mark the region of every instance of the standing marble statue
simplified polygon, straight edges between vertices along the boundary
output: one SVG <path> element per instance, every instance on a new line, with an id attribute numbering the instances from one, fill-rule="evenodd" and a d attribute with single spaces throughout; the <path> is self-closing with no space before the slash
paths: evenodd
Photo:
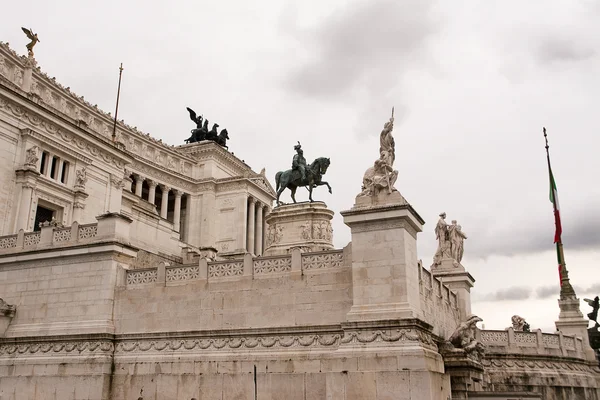
<path id="1" fill-rule="evenodd" d="M 449 229 L 449 235 L 451 251 L 451 257 L 455 260 L 460 263 L 462 259 L 464 251 L 464 241 L 467 237 L 462 231 L 460 225 L 457 225 L 457 221 L 453 219 L 452 225 Z"/>
<path id="2" fill-rule="evenodd" d="M 398 175 L 398 171 L 393 169 L 393 165 L 395 160 L 395 141 L 392 134 L 394 121 L 394 112 L 392 108 L 392 115 L 389 121 L 385 123 L 384 127 L 380 134 L 380 157 L 375 161 L 373 166 L 366 170 L 363 179 L 362 191 L 358 196 L 377 196 L 382 192 L 386 192 L 390 194 L 398 191 L 394 186 Z"/>
<path id="3" fill-rule="evenodd" d="M 446 214 L 444 211 L 439 215 L 440 218 L 435 228 L 436 240 L 438 240 L 438 247 L 434 257 L 434 266 L 441 264 L 443 259 L 451 259 L 454 261 L 454 265 L 457 266 L 462 260 L 464 252 L 464 241 L 467 237 L 460 226 L 455 219 L 450 226 L 445 222 Z"/>

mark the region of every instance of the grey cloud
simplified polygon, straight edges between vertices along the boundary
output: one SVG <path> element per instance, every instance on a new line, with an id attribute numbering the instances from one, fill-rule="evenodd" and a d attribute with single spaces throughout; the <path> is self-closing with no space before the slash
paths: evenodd
<path id="1" fill-rule="evenodd" d="M 545 299 L 553 297 L 558 297 L 560 288 L 556 285 L 550 285 L 548 286 L 538 287 L 535 292 L 538 299 Z"/>
<path id="2" fill-rule="evenodd" d="M 554 285 L 542 286 L 535 289 L 535 297 L 538 299 L 558 298 L 560 290 L 559 284 L 558 283 Z M 600 283 L 597 283 L 587 288 L 582 287 L 577 285 L 572 285 L 575 292 L 579 295 L 594 293 L 600 293 Z"/>
<path id="3" fill-rule="evenodd" d="M 496 230 L 492 227 L 484 227 L 479 231 L 474 231 L 469 242 L 469 255 L 485 258 L 494 255 L 512 256 L 539 252 L 553 249 L 553 240 L 554 230 L 553 217 L 550 213 L 543 222 L 531 220 L 528 224 L 506 226 Z M 597 228 L 600 224 L 600 214 L 595 207 L 591 205 L 580 207 L 581 213 L 573 218 L 563 221 L 563 230 L 562 239 L 564 246 L 570 250 L 586 250 L 600 247 L 600 232 Z"/>
<path id="4" fill-rule="evenodd" d="M 499 290 L 495 292 L 486 294 L 482 296 L 477 300 L 482 301 L 495 301 L 518 300 L 524 300 L 530 297 L 531 292 L 531 288 L 527 287 L 518 286 L 514 286 Z"/>
<path id="5" fill-rule="evenodd" d="M 475 295 L 473 301 L 499 301 L 522 300 L 529 299 L 533 292 L 535 298 L 543 300 L 550 298 L 558 298 L 560 290 L 560 288 L 557 281 L 557 284 L 537 287 L 533 291 L 531 287 L 519 286 L 513 286 L 490 293 L 484 294 L 479 296 Z M 577 285 L 573 285 L 574 290 L 578 295 L 589 294 L 596 294 L 600 295 L 600 283 L 596 283 L 585 289 Z"/>
<path id="6" fill-rule="evenodd" d="M 584 293 L 596 295 L 600 296 L 600 283 L 596 283 L 587 288 L 587 289 Z"/>
<path id="7" fill-rule="evenodd" d="M 420 51 L 425 45 L 426 40 L 439 29 L 431 13 L 432 1 L 413 0 L 409 1 L 383 0 L 379 1 L 363 1 L 351 5 L 341 12 L 334 15 L 300 39 L 306 41 L 303 47 L 313 49 L 310 60 L 291 72 L 288 78 L 288 86 L 300 94 L 311 96 L 341 96 L 354 89 L 361 83 L 371 91 L 384 92 L 402 77 L 406 70 L 418 60 Z"/>
<path id="8" fill-rule="evenodd" d="M 536 55 L 538 60 L 542 63 L 548 63 L 566 61 L 582 61 L 593 57 L 597 52 L 592 48 L 587 47 L 579 41 L 562 37 L 548 37 L 541 41 L 541 42 L 537 49 Z"/>

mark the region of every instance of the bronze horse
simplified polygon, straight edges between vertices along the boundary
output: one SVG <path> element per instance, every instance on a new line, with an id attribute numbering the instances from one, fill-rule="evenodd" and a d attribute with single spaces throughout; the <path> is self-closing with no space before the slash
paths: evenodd
<path id="1" fill-rule="evenodd" d="M 306 169 L 306 179 L 302 180 L 299 172 L 291 169 L 289 170 L 277 172 L 275 177 L 276 181 L 277 201 L 278 206 L 282 204 L 279 200 L 280 195 L 284 190 L 286 188 L 290 189 L 293 202 L 296 203 L 295 194 L 297 187 L 302 186 L 308 187 L 309 195 L 309 199 L 312 203 L 312 191 L 314 187 L 325 185 L 329 188 L 329 193 L 333 193 L 330 185 L 326 182 L 321 180 L 330 164 L 330 159 L 322 157 L 313 161 Z"/>

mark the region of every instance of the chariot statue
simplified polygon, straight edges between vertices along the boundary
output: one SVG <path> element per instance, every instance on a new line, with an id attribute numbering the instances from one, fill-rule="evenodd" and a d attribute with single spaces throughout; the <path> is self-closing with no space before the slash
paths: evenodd
<path id="1" fill-rule="evenodd" d="M 188 107 L 187 108 L 190 118 L 196 125 L 195 129 L 191 130 L 191 136 L 184 141 L 187 143 L 193 143 L 207 140 L 215 142 L 223 147 L 228 148 L 226 143 L 229 138 L 227 129 L 222 129 L 219 134 L 217 131 L 219 124 L 214 123 L 212 129 L 208 130 L 209 121 L 207 119 L 203 119 L 202 115 L 198 116 L 195 111 Z"/>

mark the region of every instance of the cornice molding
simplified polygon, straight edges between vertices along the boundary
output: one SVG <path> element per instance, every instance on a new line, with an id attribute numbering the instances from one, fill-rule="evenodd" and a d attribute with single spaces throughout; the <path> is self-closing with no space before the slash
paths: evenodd
<path id="1" fill-rule="evenodd" d="M 193 190 L 195 182 L 191 179 L 185 179 L 181 174 L 175 174 L 171 171 L 165 171 L 160 169 L 161 167 L 153 165 L 147 161 L 145 162 L 136 158 L 136 159 L 129 167 L 134 173 L 138 173 L 155 181 L 159 184 L 167 184 L 172 185 L 177 188 L 186 189 L 183 191 L 189 192 Z"/>
<path id="2" fill-rule="evenodd" d="M 41 143 L 37 143 L 40 147 L 45 148 L 44 144 L 50 145 L 50 148 L 59 150 L 89 165 L 93 162 L 93 160 L 73 150 L 73 148 L 62 144 L 60 142 L 56 141 L 29 128 L 25 128 L 20 130 L 21 135 L 25 137 L 29 136 L 30 137 L 38 139 Z"/>
<path id="3" fill-rule="evenodd" d="M 19 86 L 13 82 L 10 76 L 14 75 L 14 71 L 8 69 L 13 67 L 22 71 L 26 68 L 25 63 L 29 60 L 24 56 L 20 56 L 5 43 L 0 42 L 0 57 L 8 62 L 7 71 L 7 76 L 3 76 L 0 70 L 0 83 L 24 97 L 28 97 L 37 104 L 51 109 L 51 112 L 71 121 L 76 125 L 81 121 L 96 135 L 108 141 L 112 139 L 113 116 L 85 100 L 84 96 L 79 96 L 71 91 L 69 87 L 65 87 L 42 71 L 40 67 L 32 68 L 32 89 L 30 94 L 21 90 Z M 188 161 L 193 162 L 193 160 L 175 148 L 138 130 L 137 127 L 132 127 L 121 121 L 117 121 L 117 136 L 125 134 L 136 138 L 146 144 L 166 152 L 173 156 L 184 158 Z"/>
<path id="4" fill-rule="evenodd" d="M 176 147 L 181 153 L 190 155 L 193 160 L 197 162 L 209 160 L 219 161 L 224 164 L 233 168 L 235 174 L 243 175 L 246 173 L 253 173 L 250 167 L 237 157 L 230 152 L 226 150 L 221 146 L 211 141 L 204 141 L 206 142 L 195 143 L 183 145 Z"/>
<path id="5" fill-rule="evenodd" d="M 125 154 L 121 151 L 111 147 L 107 144 L 101 147 L 82 136 L 78 133 L 76 128 L 68 131 L 64 128 L 46 118 L 32 108 L 24 106 L 9 98 L 0 93 L 0 109 L 4 109 L 9 111 L 16 117 L 22 121 L 26 121 L 35 127 L 46 132 L 52 137 L 63 142 L 69 146 L 74 146 L 88 154 L 93 158 L 115 166 L 116 168 L 121 169 L 130 162 L 130 157 Z"/>

